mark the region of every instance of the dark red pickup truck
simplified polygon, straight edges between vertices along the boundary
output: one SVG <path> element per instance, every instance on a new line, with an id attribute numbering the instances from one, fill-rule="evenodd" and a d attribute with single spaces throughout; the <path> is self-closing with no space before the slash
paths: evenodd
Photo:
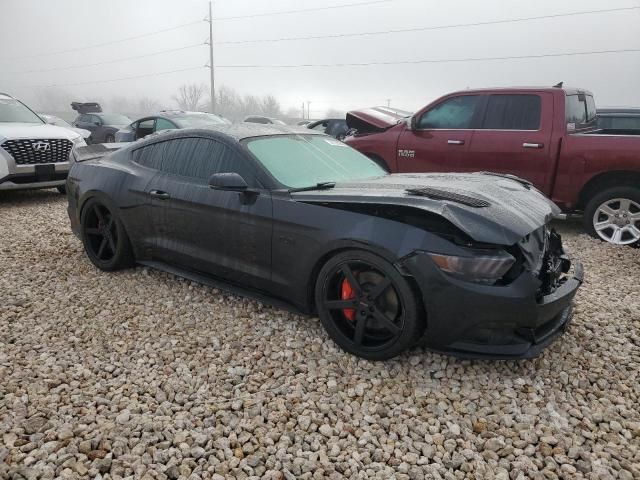
<path id="1" fill-rule="evenodd" d="M 616 244 L 638 244 L 640 240 L 640 138 L 637 131 L 597 129 L 596 124 L 596 109 L 592 94 L 586 90 L 552 87 L 467 90 L 450 94 L 437 100 L 411 116 L 404 117 L 401 112 L 381 107 L 347 113 L 347 124 L 357 132 L 345 142 L 371 157 L 392 172 L 457 172 L 488 171 L 515 175 L 530 182 L 567 212 L 583 212 L 586 229 L 595 237 Z"/>

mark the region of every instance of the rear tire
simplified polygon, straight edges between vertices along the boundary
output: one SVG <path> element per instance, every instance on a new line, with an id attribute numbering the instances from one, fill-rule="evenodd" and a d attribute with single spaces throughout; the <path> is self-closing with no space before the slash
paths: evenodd
<path id="1" fill-rule="evenodd" d="M 637 245 L 640 241 L 640 189 L 626 186 L 621 186 L 605 190 L 597 194 L 590 199 L 585 207 L 583 219 L 585 229 L 592 237 L 617 245 Z"/>
<path id="2" fill-rule="evenodd" d="M 123 225 L 113 210 L 97 199 L 90 199 L 83 208 L 81 219 L 81 235 L 86 254 L 94 265 L 103 271 L 114 271 L 132 266 L 134 262 L 131 245 Z"/>
<path id="3" fill-rule="evenodd" d="M 419 300 L 407 280 L 387 261 L 366 251 L 350 250 L 339 254 L 329 260 L 319 272 L 315 289 L 315 302 L 321 322 L 331 339 L 344 350 L 357 356 L 371 360 L 386 360 L 398 355 L 412 346 L 420 339 L 424 326 L 424 322 Z"/>

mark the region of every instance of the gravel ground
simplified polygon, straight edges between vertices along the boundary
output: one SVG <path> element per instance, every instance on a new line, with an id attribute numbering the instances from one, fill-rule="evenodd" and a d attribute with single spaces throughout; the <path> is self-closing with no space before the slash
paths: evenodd
<path id="1" fill-rule="evenodd" d="M 638 373 L 640 366 L 640 250 L 612 247 L 582 235 L 578 225 L 560 224 L 568 249 L 584 261 L 587 280 L 578 295 L 574 322 L 566 335 L 534 361 L 464 361 L 416 349 L 392 361 L 373 363 L 344 354 L 328 339 L 317 319 L 297 316 L 143 267 L 113 274 L 99 272 L 86 259 L 79 241 L 69 232 L 65 199 L 52 191 L 0 194 L 0 478 L 266 478 L 495 479 L 554 478 L 625 479 L 640 478 L 640 426 Z"/>

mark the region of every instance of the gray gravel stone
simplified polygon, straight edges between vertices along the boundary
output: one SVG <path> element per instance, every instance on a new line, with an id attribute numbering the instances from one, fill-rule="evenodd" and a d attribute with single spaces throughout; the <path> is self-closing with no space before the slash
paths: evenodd
<path id="1" fill-rule="evenodd" d="M 465 361 L 417 349 L 388 362 L 368 362 L 343 353 L 328 339 L 316 318 L 305 318 L 142 267 L 109 274 L 97 270 L 87 260 L 78 241 L 69 230 L 64 198 L 51 191 L 0 193 L 0 478 L 194 479 L 336 479 L 340 478 L 417 479 L 640 479 L 640 392 L 637 385 L 640 308 L 640 250 L 612 247 L 583 235 L 579 225 L 558 223 L 569 253 L 578 255 L 585 265 L 586 279 L 576 298 L 575 317 L 566 334 L 536 359 L 516 362 Z"/>

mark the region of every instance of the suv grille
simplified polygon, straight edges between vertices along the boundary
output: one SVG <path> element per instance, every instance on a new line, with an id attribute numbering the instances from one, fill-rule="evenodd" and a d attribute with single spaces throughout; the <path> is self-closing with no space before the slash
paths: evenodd
<path id="1" fill-rule="evenodd" d="M 28 165 L 67 162 L 72 148 L 73 144 L 70 140 L 62 139 L 32 140 L 28 138 L 23 140 L 7 140 L 1 145 L 14 159 L 17 165 Z"/>

